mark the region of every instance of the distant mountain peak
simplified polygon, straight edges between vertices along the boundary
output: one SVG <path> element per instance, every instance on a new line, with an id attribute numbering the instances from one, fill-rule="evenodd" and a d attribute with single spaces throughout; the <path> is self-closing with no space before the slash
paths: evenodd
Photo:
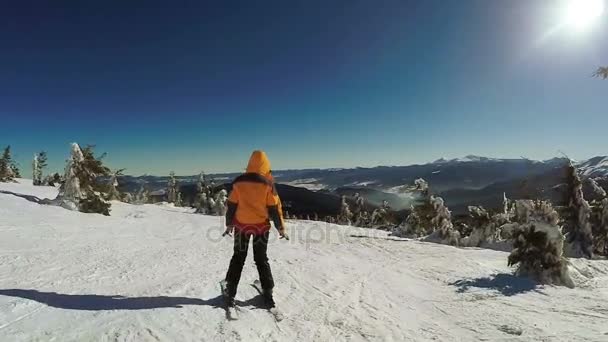
<path id="1" fill-rule="evenodd" d="M 455 158 L 451 159 L 441 158 L 433 162 L 433 164 L 458 163 L 471 162 L 498 161 L 502 159 L 498 159 L 480 156 L 474 155 L 471 154 L 461 158 Z"/>

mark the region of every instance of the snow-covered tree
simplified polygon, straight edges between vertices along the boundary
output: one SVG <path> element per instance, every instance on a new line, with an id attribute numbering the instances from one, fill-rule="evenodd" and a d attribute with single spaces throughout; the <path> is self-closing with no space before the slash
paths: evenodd
<path id="1" fill-rule="evenodd" d="M 112 173 L 109 184 L 108 189 L 107 200 L 115 200 L 120 201 L 123 197 L 118 189 L 119 185 L 118 178 L 119 177 L 123 175 L 124 169 L 120 169 Z"/>
<path id="2" fill-rule="evenodd" d="M 43 178 L 43 170 L 47 165 L 47 157 L 46 152 L 42 151 L 42 152 L 34 154 L 32 165 L 33 169 L 32 175 L 33 181 L 33 185 L 37 186 L 42 185 L 50 185 L 47 183 L 45 183 L 46 178 Z"/>
<path id="3" fill-rule="evenodd" d="M 146 187 L 142 184 L 137 194 L 136 195 L 135 202 L 139 204 L 145 204 L 149 202 L 149 191 L 145 188 Z"/>
<path id="4" fill-rule="evenodd" d="M 78 144 L 73 143 L 71 147 L 71 156 L 67 163 L 64 177 L 65 181 L 60 190 L 57 199 L 61 205 L 69 209 L 89 213 L 100 213 L 105 215 L 109 215 L 110 204 L 104 201 L 100 192 L 101 187 L 97 182 L 97 178 L 101 176 L 108 176 L 110 171 L 108 168 L 103 165 L 102 160 L 105 154 L 99 157 L 94 156 L 94 147 L 89 145 L 83 151 Z"/>
<path id="5" fill-rule="evenodd" d="M 483 207 L 479 206 L 469 206 L 468 208 L 470 221 L 470 231 L 467 236 L 463 236 L 460 241 L 460 245 L 467 247 L 481 247 L 483 244 L 496 242 L 502 240 L 500 227 L 508 223 L 509 223 L 508 214 L 500 213 L 493 215 Z M 503 210 L 507 210 L 504 207 Z"/>
<path id="6" fill-rule="evenodd" d="M 59 198 L 66 202 L 72 202 L 76 209 L 80 200 L 86 197 L 85 191 L 81 188 L 80 176 L 83 167 L 84 157 L 80 146 L 76 143 L 72 143 L 71 148 L 71 153 L 66 165 L 64 177 L 64 184 L 60 187 L 58 198 Z"/>
<path id="7" fill-rule="evenodd" d="M 208 214 L 210 206 L 209 205 L 208 200 L 210 196 L 210 187 L 208 186 L 204 172 L 201 172 L 197 184 L 197 194 L 195 200 L 196 213 L 204 214 Z"/>
<path id="8" fill-rule="evenodd" d="M 356 215 L 362 211 L 365 210 L 365 198 L 362 196 L 361 196 L 358 192 L 354 194 L 355 207 L 353 213 Z"/>
<path id="9" fill-rule="evenodd" d="M 12 158 L 10 145 L 5 148 L 1 157 L 0 158 L 0 182 L 13 182 L 15 177 L 19 177 L 18 169 Z"/>
<path id="10" fill-rule="evenodd" d="M 512 225 L 513 249 L 508 259 L 508 264 L 517 266 L 517 275 L 530 277 L 540 282 L 544 283 L 574 287 L 574 284 L 568 272 L 568 262 L 563 255 L 564 237 L 558 224 L 559 216 L 548 201 L 518 200 L 515 204 L 515 221 Z"/>
<path id="11" fill-rule="evenodd" d="M 226 215 L 228 194 L 226 190 L 222 189 L 223 190 L 220 190 L 216 196 L 215 201 L 215 214 L 219 216 L 222 216 Z"/>
<path id="12" fill-rule="evenodd" d="M 125 203 L 132 203 L 134 202 L 134 198 L 132 194 L 128 192 L 125 192 L 122 197 L 121 201 Z"/>
<path id="13" fill-rule="evenodd" d="M 181 207 L 183 206 L 182 199 L 182 193 L 178 191 L 177 194 L 177 196 L 175 200 L 174 205 L 177 207 Z"/>
<path id="14" fill-rule="evenodd" d="M 338 219 L 338 223 L 344 225 L 351 225 L 351 220 L 353 216 L 353 215 L 347 202 L 346 198 L 347 197 L 343 195 L 341 198 L 341 206 L 340 213 Z"/>
<path id="15" fill-rule="evenodd" d="M 38 158 L 38 154 L 34 154 L 34 156 L 32 164 L 32 181 L 34 186 L 37 186 L 42 185 L 42 170 L 41 170 Z"/>
<path id="16" fill-rule="evenodd" d="M 177 199 L 178 188 L 178 184 L 174 172 L 170 172 L 167 188 L 166 193 L 167 191 L 167 201 L 170 203 L 175 203 Z"/>
<path id="17" fill-rule="evenodd" d="M 383 200 L 381 207 L 374 210 L 371 217 L 371 225 L 374 226 L 385 226 L 390 224 L 390 217 L 389 219 L 390 211 L 390 207 L 387 201 Z"/>
<path id="18" fill-rule="evenodd" d="M 582 257 L 591 258 L 593 255 L 593 241 L 592 228 L 590 222 L 591 208 L 588 202 L 584 199 L 582 182 L 574 165 L 571 163 L 567 166 L 568 208 L 569 208 L 567 216 L 565 219 L 565 225 L 567 233 L 568 249 L 569 254 L 575 257 Z"/>
<path id="19" fill-rule="evenodd" d="M 431 195 L 428 183 L 422 179 L 416 179 L 412 188 L 413 193 L 419 197 L 418 204 L 411 207 L 411 211 L 406 220 L 392 230 L 393 235 L 404 237 L 421 237 L 426 236 L 428 241 L 432 241 L 452 245 L 458 245 L 460 237 L 459 231 L 455 230 L 451 220 L 451 213 L 445 205 L 442 198 Z"/>
<path id="20" fill-rule="evenodd" d="M 196 213 L 204 214 L 208 214 L 209 212 L 209 204 L 208 200 L 207 193 L 203 192 L 201 192 L 197 194 L 196 207 Z"/>
<path id="21" fill-rule="evenodd" d="M 451 220 L 451 213 L 445 205 L 443 199 L 440 197 L 431 196 L 430 202 L 435 212 L 435 214 L 431 221 L 434 232 L 426 239 L 430 241 L 437 241 L 444 244 L 454 245 L 456 246 L 459 244 L 460 236 L 459 232 L 455 230 Z"/>
<path id="22" fill-rule="evenodd" d="M 424 196 L 428 196 L 429 192 L 429 184 L 424 179 L 420 178 L 419 178 L 414 181 L 414 187 L 415 191 L 419 192 L 420 194 Z"/>

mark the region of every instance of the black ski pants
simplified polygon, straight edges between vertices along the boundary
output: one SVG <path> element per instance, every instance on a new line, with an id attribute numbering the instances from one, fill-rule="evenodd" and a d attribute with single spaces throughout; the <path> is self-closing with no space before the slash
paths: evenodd
<path id="1" fill-rule="evenodd" d="M 228 296 L 235 297 L 242 272 L 247 256 L 250 239 L 253 237 L 253 249 L 254 259 L 258 272 L 261 285 L 264 291 L 272 290 L 274 286 L 274 282 L 267 255 L 267 251 L 269 236 L 269 231 L 259 235 L 239 232 L 235 229 L 234 238 L 234 251 L 226 277 Z"/>

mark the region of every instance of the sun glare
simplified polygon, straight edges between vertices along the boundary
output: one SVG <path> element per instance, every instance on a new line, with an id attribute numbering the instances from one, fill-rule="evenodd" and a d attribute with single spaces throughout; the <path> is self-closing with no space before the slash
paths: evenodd
<path id="1" fill-rule="evenodd" d="M 584 31 L 591 27 L 603 14 L 605 7 L 605 0 L 568 0 L 564 9 L 565 22 L 572 28 L 577 31 Z"/>

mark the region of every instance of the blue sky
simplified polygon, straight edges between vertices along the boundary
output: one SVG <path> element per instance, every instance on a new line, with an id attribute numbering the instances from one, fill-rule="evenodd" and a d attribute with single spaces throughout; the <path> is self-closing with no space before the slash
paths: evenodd
<path id="1" fill-rule="evenodd" d="M 29 174 L 31 155 L 38 150 L 48 150 L 51 169 L 60 170 L 69 153 L 69 142 L 89 143 L 108 153 L 107 164 L 134 174 L 166 174 L 173 169 L 179 174 L 242 170 L 252 149 L 263 148 L 269 153 L 275 169 L 321 167 L 343 167 L 410 164 L 473 154 L 497 157 L 552 158 L 560 150 L 577 159 L 608 154 L 606 139 L 608 82 L 589 77 L 598 66 L 608 64 L 608 18 L 606 14 L 585 33 L 561 26 L 562 0 L 458 1 L 432 0 L 408 1 L 228 1 L 144 2 L 122 1 L 25 1 L 4 5 L 0 12 L 0 145 L 11 144 L 25 175 Z"/>

